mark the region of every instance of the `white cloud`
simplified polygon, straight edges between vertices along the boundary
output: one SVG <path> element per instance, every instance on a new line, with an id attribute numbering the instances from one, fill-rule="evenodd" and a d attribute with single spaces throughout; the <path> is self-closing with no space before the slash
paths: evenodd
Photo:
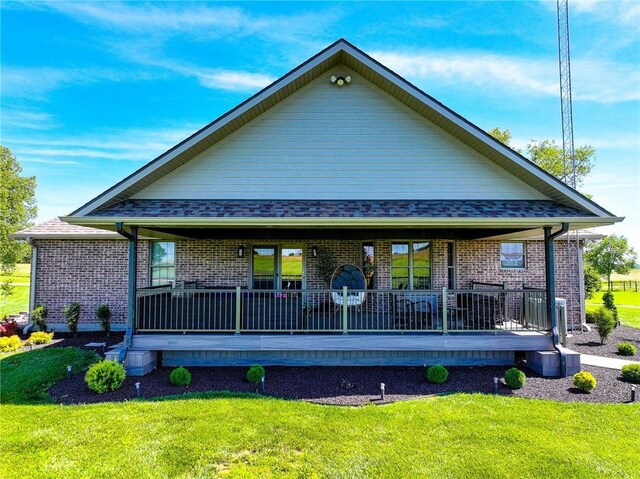
<path id="1" fill-rule="evenodd" d="M 577 0 L 569 3 L 569 12 L 570 16 L 574 13 L 577 15 L 589 16 L 595 19 L 635 28 L 636 32 L 640 21 L 640 2 L 637 0 Z M 549 9 L 555 12 L 557 9 L 557 2 L 554 0 L 541 0 L 541 3 Z"/>
<path id="2" fill-rule="evenodd" d="M 23 157 L 21 160 L 24 163 L 53 164 L 51 165 L 80 165 L 80 163 L 76 161 L 62 160 L 48 159 L 33 157 L 24 159 Z"/>
<path id="3" fill-rule="evenodd" d="M 2 130 L 13 129 L 46 130 L 51 129 L 57 126 L 57 122 L 51 114 L 34 110 L 28 111 L 14 109 L 3 105 L 2 110 Z"/>
<path id="4" fill-rule="evenodd" d="M 235 71 L 226 71 L 225 70 L 210 73 L 204 72 L 197 72 L 196 75 L 203 86 L 210 88 L 237 91 L 256 90 L 264 87 L 275 81 L 275 78 L 264 74 Z"/>
<path id="5" fill-rule="evenodd" d="M 424 51 L 416 53 L 406 53 L 378 51 L 371 55 L 401 75 L 415 81 L 443 83 L 458 87 L 483 88 L 486 92 L 501 96 L 507 93 L 518 95 L 557 96 L 559 90 L 556 58 L 543 59 L 502 55 L 486 52 L 458 52 Z M 602 103 L 610 103 L 640 100 L 640 90 L 638 86 L 640 75 L 636 65 L 577 58 L 572 63 L 574 100 L 584 100 Z"/>

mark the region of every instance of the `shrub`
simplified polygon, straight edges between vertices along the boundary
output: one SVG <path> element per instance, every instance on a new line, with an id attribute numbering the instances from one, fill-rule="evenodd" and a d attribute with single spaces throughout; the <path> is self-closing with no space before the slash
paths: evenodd
<path id="1" fill-rule="evenodd" d="M 586 263 L 583 270 L 584 280 L 585 298 L 590 299 L 593 297 L 594 293 L 600 291 L 601 287 L 601 277 L 590 264 Z"/>
<path id="2" fill-rule="evenodd" d="M 629 364 L 622 367 L 621 374 L 623 380 L 631 383 L 640 384 L 640 364 Z"/>
<path id="3" fill-rule="evenodd" d="M 109 337 L 110 331 L 111 310 L 107 304 L 100 304 L 97 308 L 95 312 L 96 316 L 100 323 L 103 331 Z"/>
<path id="4" fill-rule="evenodd" d="M 606 340 L 613 331 L 614 329 L 614 319 L 613 315 L 611 311 L 603 307 L 599 307 L 593 314 L 594 322 L 601 340 L 601 343 L 604 344 Z"/>
<path id="5" fill-rule="evenodd" d="M 0 337 L 0 352 L 9 352 L 14 351 L 18 349 L 22 346 L 19 336 L 15 335 L 10 336 L 4 336 Z"/>
<path id="6" fill-rule="evenodd" d="M 40 331 L 46 331 L 47 327 L 46 320 L 48 316 L 48 307 L 41 305 L 37 305 L 32 312 L 31 317 L 33 323 L 37 326 Z"/>
<path id="7" fill-rule="evenodd" d="M 185 367 L 179 367 L 171 371 L 169 378 L 171 383 L 177 386 L 188 386 L 191 382 L 191 374 Z"/>
<path id="8" fill-rule="evenodd" d="M 18 325 L 15 320 L 11 320 L 4 318 L 0 323 L 0 336 L 12 336 L 18 334 Z"/>
<path id="9" fill-rule="evenodd" d="M 608 291 L 603 294 L 603 303 L 605 308 L 612 312 L 613 316 L 614 323 L 614 327 L 618 325 L 619 323 L 617 308 L 614 302 L 614 294 L 610 291 Z"/>
<path id="10" fill-rule="evenodd" d="M 577 373 L 573 377 L 573 384 L 576 388 L 580 389 L 585 392 L 589 393 L 596 388 L 597 382 L 595 378 L 591 373 L 582 371 Z"/>
<path id="11" fill-rule="evenodd" d="M 49 333 L 42 331 L 33 332 L 25 342 L 26 345 L 33 344 L 47 344 L 51 342 L 53 338 L 54 334 L 53 332 Z"/>
<path id="12" fill-rule="evenodd" d="M 123 365 L 114 361 L 104 360 L 90 367 L 85 376 L 85 381 L 90 389 L 100 394 L 118 389 L 122 386 L 126 375 L 125 370 Z"/>
<path id="13" fill-rule="evenodd" d="M 80 318 L 81 308 L 80 303 L 74 302 L 66 306 L 63 311 L 65 316 L 67 326 L 70 332 L 77 336 L 78 324 Z"/>
<path id="14" fill-rule="evenodd" d="M 426 377 L 429 382 L 437 384 L 442 384 L 447 380 L 448 376 L 448 370 L 443 366 L 439 365 L 435 365 L 428 368 L 426 372 Z"/>
<path id="15" fill-rule="evenodd" d="M 585 319 L 586 323 L 592 324 L 595 322 L 594 317 L 594 313 L 590 311 L 586 311 L 585 314 Z"/>
<path id="16" fill-rule="evenodd" d="M 511 368 L 505 372 L 504 377 L 505 383 L 512 389 L 519 389 L 524 386 L 526 381 L 526 377 L 524 372 L 516 368 Z"/>
<path id="17" fill-rule="evenodd" d="M 636 354 L 637 350 L 637 348 L 633 344 L 626 342 L 619 342 L 617 348 L 618 346 L 618 354 L 622 355 L 623 356 L 632 356 Z"/>
<path id="18" fill-rule="evenodd" d="M 260 383 L 265 376 L 265 372 L 264 368 L 260 365 L 255 364 L 251 366 L 248 371 L 246 377 L 249 382 L 254 383 Z"/>

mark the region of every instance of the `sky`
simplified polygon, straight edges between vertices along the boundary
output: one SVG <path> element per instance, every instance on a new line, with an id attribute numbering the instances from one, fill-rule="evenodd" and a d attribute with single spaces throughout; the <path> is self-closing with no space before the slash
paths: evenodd
<path id="1" fill-rule="evenodd" d="M 561 143 L 556 6 L 555 0 L 509 2 L 321 2 L 197 3 L 177 2 L 1 2 L 0 72 L 0 143 L 12 149 L 27 175 L 37 175 L 38 221 L 67 214 L 338 39 L 345 38 L 481 128 L 508 128 L 513 136 L 512 146 L 523 148 L 533 139 L 554 139 Z M 570 5 L 571 52 L 575 145 L 592 145 L 597 151 L 596 165 L 581 189 L 604 207 L 627 220 L 603 232 L 624 234 L 640 252 L 640 1 L 571 0 Z"/>

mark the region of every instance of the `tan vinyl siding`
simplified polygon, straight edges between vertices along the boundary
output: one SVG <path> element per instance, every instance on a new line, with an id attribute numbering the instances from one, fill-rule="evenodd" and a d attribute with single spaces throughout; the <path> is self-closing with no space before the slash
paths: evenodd
<path id="1" fill-rule="evenodd" d="M 136 194 L 133 198 L 148 199 L 439 199 L 545 199 L 543 195 L 356 74 L 342 67 L 328 72 L 220 142 Z M 330 83 L 329 79 L 333 73 L 351 74 L 353 80 L 350 85 L 339 87 Z"/>

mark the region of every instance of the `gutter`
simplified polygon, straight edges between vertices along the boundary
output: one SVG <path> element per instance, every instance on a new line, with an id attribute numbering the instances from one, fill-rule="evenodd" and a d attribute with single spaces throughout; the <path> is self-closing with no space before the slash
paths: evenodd
<path id="1" fill-rule="evenodd" d="M 551 233 L 551 227 L 545 227 L 545 249 L 547 292 L 547 313 L 550 319 L 552 328 L 552 338 L 554 349 L 560 354 L 560 373 L 561 377 L 566 377 L 567 373 L 567 367 L 566 352 L 560 343 L 559 330 L 557 320 L 557 313 L 555 297 L 555 274 L 554 267 L 555 252 L 553 246 L 553 242 L 555 238 L 566 233 L 569 229 L 569 223 L 562 223 L 561 229 L 554 233 Z"/>
<path id="2" fill-rule="evenodd" d="M 32 317 L 33 310 L 35 309 L 36 288 L 37 282 L 37 271 L 38 251 L 38 247 L 31 236 L 27 236 L 25 239 L 26 243 L 31 246 L 32 250 L 31 254 L 30 279 L 29 310 L 28 308 L 29 316 L 29 320 L 27 324 L 23 329 L 23 334 L 26 335 L 33 326 Z"/>

